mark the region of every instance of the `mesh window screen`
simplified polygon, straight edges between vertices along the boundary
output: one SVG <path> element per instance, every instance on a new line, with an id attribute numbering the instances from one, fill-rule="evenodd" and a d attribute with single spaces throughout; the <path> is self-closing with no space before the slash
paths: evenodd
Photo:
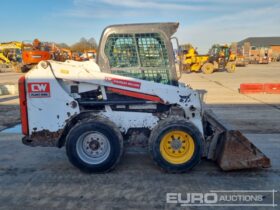
<path id="1" fill-rule="evenodd" d="M 105 48 L 105 53 L 108 57 L 110 63 L 110 67 L 112 68 L 116 67 L 120 68 L 129 67 L 133 67 L 138 66 L 138 61 L 135 42 L 133 36 L 128 34 L 114 34 L 110 35 L 107 41 Z"/>
<path id="2" fill-rule="evenodd" d="M 139 55 L 141 62 L 141 66 L 144 67 L 164 67 L 169 66 L 168 63 L 168 57 L 166 47 L 159 34 L 151 33 L 153 34 L 136 34 L 136 38 L 139 50 Z"/>
<path id="3" fill-rule="evenodd" d="M 144 75 L 145 73 L 145 79 L 147 80 L 151 80 L 157 82 L 166 84 L 170 84 L 170 77 L 169 72 L 170 70 L 168 56 L 168 52 L 164 42 L 160 35 L 156 33 L 146 33 L 144 34 L 137 34 L 135 35 L 137 42 L 139 56 L 141 65 L 145 70 Z"/>
<path id="4" fill-rule="evenodd" d="M 119 75 L 131 77 L 161 83 L 167 84 L 171 84 L 170 75 L 170 69 L 168 57 L 168 52 L 163 40 L 158 33 L 146 33 L 144 34 L 113 34 L 108 37 L 105 47 L 105 53 L 109 60 L 111 71 L 111 73 Z"/>

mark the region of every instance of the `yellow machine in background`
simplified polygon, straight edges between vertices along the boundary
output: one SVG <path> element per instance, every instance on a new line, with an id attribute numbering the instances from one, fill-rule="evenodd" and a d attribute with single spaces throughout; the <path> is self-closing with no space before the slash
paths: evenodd
<path id="1" fill-rule="evenodd" d="M 236 67 L 235 63 L 236 59 L 236 55 L 230 52 L 229 46 L 225 45 L 213 45 L 211 49 L 209 50 L 209 54 L 205 55 L 199 55 L 195 49 L 190 45 L 185 45 L 185 49 L 183 49 L 183 54 L 181 58 L 183 66 L 184 66 L 184 70 L 189 72 L 192 71 L 197 72 L 201 70 L 203 73 L 207 74 L 211 74 L 215 70 L 222 69 L 226 70 L 230 73 L 234 72 Z"/>
<path id="2" fill-rule="evenodd" d="M 212 63 L 214 66 L 212 72 L 209 73 L 211 73 L 216 69 L 221 69 L 225 70 L 230 73 L 231 73 L 235 72 L 236 66 L 236 56 L 235 54 L 231 52 L 230 47 L 227 45 L 223 45 L 215 44 L 217 45 L 213 45 L 212 47 L 209 51 L 209 60 L 208 62 Z"/>
<path id="3" fill-rule="evenodd" d="M 236 66 L 243 67 L 244 67 L 248 64 L 247 63 L 244 56 L 242 55 L 237 55 L 236 58 Z"/>
<path id="4" fill-rule="evenodd" d="M 0 53 L 0 64 L 9 64 L 10 62 L 10 61 L 1 51 Z"/>
<path id="5" fill-rule="evenodd" d="M 9 64 L 14 63 L 21 62 L 21 58 L 22 42 L 12 41 L 14 42 L 0 43 L 0 64 Z"/>
<path id="6" fill-rule="evenodd" d="M 183 50 L 182 61 L 183 66 L 185 71 L 192 71 L 196 72 L 201 70 L 203 66 L 208 60 L 209 56 L 207 55 L 198 55 L 197 51 L 191 46 L 187 49 Z"/>

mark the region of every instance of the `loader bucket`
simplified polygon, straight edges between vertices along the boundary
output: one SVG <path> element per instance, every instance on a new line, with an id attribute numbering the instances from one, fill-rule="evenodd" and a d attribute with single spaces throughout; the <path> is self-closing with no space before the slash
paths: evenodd
<path id="1" fill-rule="evenodd" d="M 218 119 L 211 110 L 206 110 L 204 113 L 204 126 L 206 137 L 206 149 L 205 154 L 209 160 L 210 159 L 215 160 L 221 168 L 221 169 L 226 171 L 233 170 L 245 169 L 256 168 L 267 168 L 271 166 L 269 158 L 265 155 L 251 142 L 243 135 L 240 131 L 232 129 L 225 123 L 219 120 Z"/>

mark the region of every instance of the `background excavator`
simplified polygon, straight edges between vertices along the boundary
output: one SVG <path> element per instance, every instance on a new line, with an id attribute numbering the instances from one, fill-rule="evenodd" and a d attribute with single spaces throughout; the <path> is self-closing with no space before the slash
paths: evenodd
<path id="1" fill-rule="evenodd" d="M 7 58 L 3 52 L 0 52 L 0 64 L 10 64 L 10 60 Z"/>
<path id="2" fill-rule="evenodd" d="M 270 160 L 240 132 L 231 128 L 221 121 L 210 111 L 204 108 L 200 93 L 179 81 L 181 74 L 176 69 L 171 38 L 177 30 L 179 23 L 153 23 L 146 24 L 113 25 L 106 28 L 103 32 L 99 45 L 97 63 L 90 61 L 81 62 L 71 61 L 64 62 L 50 61 L 42 61 L 34 68 L 19 80 L 19 91 L 23 138 L 23 143 L 30 146 L 41 146 L 66 147 L 66 153 L 70 162 L 81 170 L 87 172 L 105 172 L 113 169 L 117 164 L 122 156 L 124 147 L 135 146 L 146 147 L 157 166 L 168 172 L 177 173 L 185 172 L 196 166 L 203 157 L 217 162 L 223 170 L 233 170 L 251 168 L 263 168 L 270 167 Z"/>
<path id="3" fill-rule="evenodd" d="M 39 39 L 34 39 L 33 43 L 32 44 L 28 43 L 23 43 L 22 50 L 22 64 L 17 68 L 20 68 L 21 72 L 26 72 L 43 60 L 49 60 L 52 58 L 51 49 L 50 45 L 48 43 L 44 43 L 38 40 Z"/>
<path id="4" fill-rule="evenodd" d="M 17 72 L 26 72 L 43 60 L 47 60 L 52 59 L 57 61 L 61 61 L 72 60 L 77 61 L 96 60 L 96 50 L 85 50 L 83 54 L 82 53 L 74 52 L 69 49 L 61 48 L 57 45 L 53 43 L 42 42 L 37 39 L 33 39 L 35 40 L 31 43 L 21 42 L 16 42 L 0 43 L 0 64 L 2 65 L 9 66 L 13 65 Z"/>

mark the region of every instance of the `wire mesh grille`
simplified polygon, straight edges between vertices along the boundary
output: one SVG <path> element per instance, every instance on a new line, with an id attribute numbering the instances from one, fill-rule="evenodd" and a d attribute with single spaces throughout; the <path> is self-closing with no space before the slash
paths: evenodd
<path id="1" fill-rule="evenodd" d="M 105 47 L 105 53 L 108 57 L 112 73 L 114 74 L 137 78 L 161 83 L 170 84 L 170 69 L 168 57 L 168 52 L 163 40 L 158 33 L 146 33 L 144 34 L 113 34 L 108 37 Z"/>
<path id="2" fill-rule="evenodd" d="M 139 55 L 142 67 L 164 67 L 169 66 L 168 59 L 167 51 L 164 43 L 161 38 L 159 34 L 151 33 L 153 34 L 138 34 L 134 35 L 136 36 L 137 43 L 139 50 Z"/>
<path id="3" fill-rule="evenodd" d="M 138 62 L 136 48 L 135 41 L 132 35 L 126 34 L 114 34 L 110 35 L 107 41 L 105 48 L 105 52 L 108 57 L 110 63 L 110 67 L 112 68 L 116 67 L 117 68 L 134 67 L 138 66 Z"/>

